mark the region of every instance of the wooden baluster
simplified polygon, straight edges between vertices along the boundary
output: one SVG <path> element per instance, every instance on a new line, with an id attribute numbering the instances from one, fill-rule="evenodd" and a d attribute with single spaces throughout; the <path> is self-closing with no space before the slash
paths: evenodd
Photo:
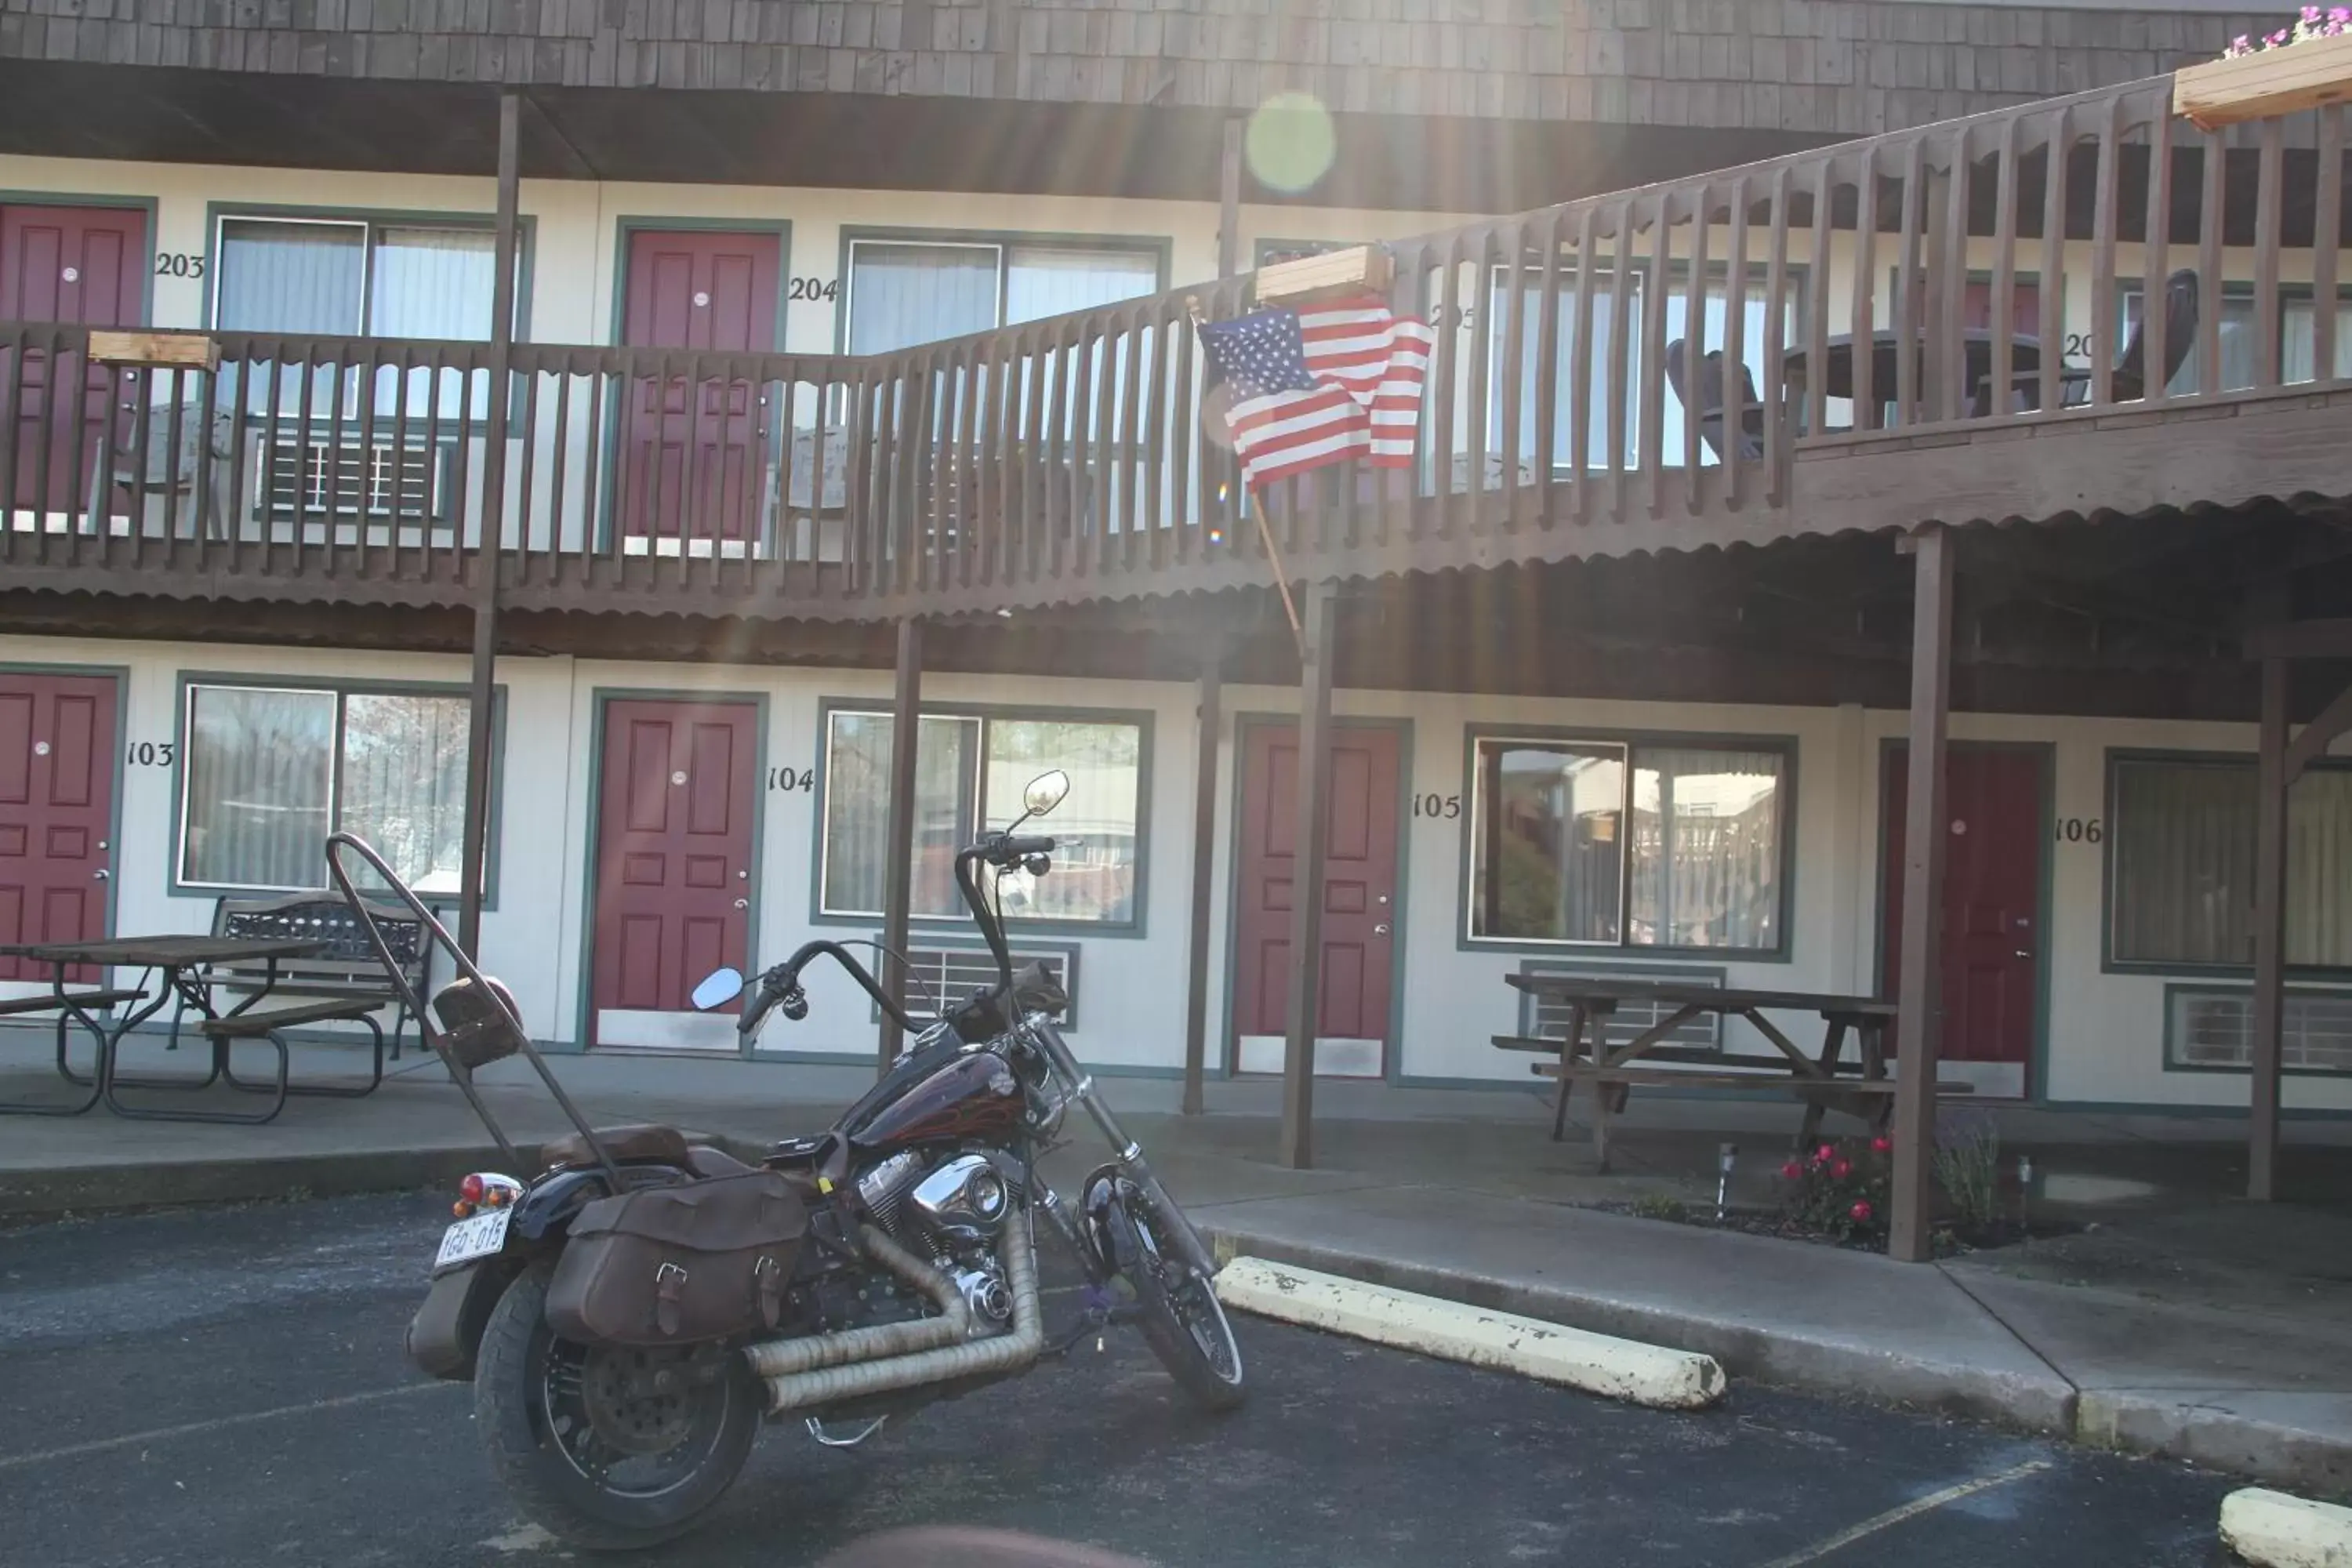
<path id="1" fill-rule="evenodd" d="M 2318 381 L 2331 381 L 2338 376 L 2337 355 L 2339 247 L 2342 243 L 2341 183 L 2345 143 L 2344 105 L 2332 103 L 2317 110 L 2317 150 L 2314 206 L 2314 374 Z"/>
<path id="2" fill-rule="evenodd" d="M 1874 310 L 1876 230 L 1878 219 L 1878 148 L 1874 142 L 1860 150 L 1861 169 L 1850 329 L 1853 426 L 1856 430 L 1876 429 L 1883 424 L 1875 379 Z"/>
<path id="3" fill-rule="evenodd" d="M 1565 208 L 1553 207 L 1542 226 L 1543 262 L 1538 280 L 1538 310 L 1534 398 L 1532 413 L 1534 500 L 1535 517 L 1540 528 L 1552 527 L 1553 474 L 1558 462 L 1557 436 L 1561 228 L 1566 216 Z"/>
<path id="4" fill-rule="evenodd" d="M 2120 318 L 2115 300 L 2115 275 L 2118 222 L 2121 98 L 2112 96 L 2105 106 L 2099 123 L 2094 205 L 2092 300 L 2095 335 L 2113 331 Z M 2103 407 L 2114 401 L 2113 372 L 2116 355 L 2099 352 L 2092 356 L 2091 403 Z M 2143 297 L 2145 308 L 2159 313 L 2163 307 L 2161 278 L 2147 279 Z"/>
<path id="5" fill-rule="evenodd" d="M 2149 104 L 2147 119 L 2149 152 L 2142 269 L 2143 395 L 2149 405 L 2159 405 L 2168 397 L 2167 366 L 2170 362 L 2168 309 L 2169 241 L 2172 199 L 2172 119 L 2168 99 Z"/>
<path id="6" fill-rule="evenodd" d="M 2046 154 L 2039 289 L 2045 317 L 2053 317 L 2059 323 L 2058 341 L 2063 348 L 2065 195 L 2072 134 L 2070 111 L 2062 106 L 2052 114 Z M 2062 353 L 2044 352 L 2041 356 L 2037 406 L 2046 414 L 2061 405 Z M 2100 355 L 2107 353 L 2105 334 L 2112 330 L 2112 322 L 2095 326 L 2095 348 Z"/>
<path id="7" fill-rule="evenodd" d="M 2283 117 L 2273 116 L 2260 121 L 2257 198 L 2254 243 L 2255 281 L 2254 316 L 2258 328 L 2254 334 L 2256 356 L 2254 384 L 2257 388 L 2277 387 L 2281 380 L 2279 282 L 2280 265 L 2284 125 Z M 2152 285 L 2149 300 L 2151 309 L 2159 305 Z"/>
<path id="8" fill-rule="evenodd" d="M 1792 169 L 1785 163 L 1774 171 L 1771 194 L 1771 220 L 1767 267 L 1763 386 L 1761 390 L 1767 505 L 1776 509 L 1785 504 L 1783 450 L 1789 436 L 1783 426 L 1787 397 L 1785 362 L 1788 340 L 1798 318 L 1790 309 L 1788 279 L 1788 247 L 1793 189 Z"/>
<path id="9" fill-rule="evenodd" d="M 1996 157 L 1995 261 L 1992 279 L 1991 321 L 1988 384 L 1984 400 L 1986 412 L 1998 416 L 2011 411 L 2016 374 L 2013 352 L 2016 282 L 2018 115 L 2011 114 L 2001 123 Z M 2053 344 L 2049 335 L 2053 302 L 2043 295 L 2037 337 L 2045 353 Z"/>
<path id="10" fill-rule="evenodd" d="M 1729 228 L 1725 291 L 1724 395 L 1720 492 L 1729 509 L 1738 511 L 1743 500 L 1748 465 L 1743 458 L 1746 411 L 1747 354 L 1746 305 L 1748 289 L 1749 190 L 1747 175 L 1733 178 L 1729 194 Z M 1695 482 L 1690 492 L 1694 514 L 1699 491 Z"/>

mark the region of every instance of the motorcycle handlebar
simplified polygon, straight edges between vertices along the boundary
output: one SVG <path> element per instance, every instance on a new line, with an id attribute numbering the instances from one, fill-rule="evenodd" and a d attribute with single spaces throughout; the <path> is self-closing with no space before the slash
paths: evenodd
<path id="1" fill-rule="evenodd" d="M 817 939 L 803 945 L 791 957 L 761 974 L 754 995 L 739 1022 L 739 1033 L 747 1037 L 754 1032 L 771 1008 L 781 1004 L 788 1018 L 797 1020 L 807 1016 L 807 1002 L 798 982 L 802 969 L 817 956 L 830 956 L 845 970 L 898 1026 L 909 1034 L 919 1034 L 922 1026 L 891 998 L 864 964 L 838 942 Z"/>

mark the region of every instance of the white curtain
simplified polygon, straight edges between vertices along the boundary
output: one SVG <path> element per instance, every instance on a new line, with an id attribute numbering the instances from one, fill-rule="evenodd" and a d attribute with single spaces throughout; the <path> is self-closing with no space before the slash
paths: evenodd
<path id="1" fill-rule="evenodd" d="M 821 903 L 826 913 L 878 915 L 884 910 L 894 721 L 889 714 L 837 712 L 831 716 L 824 789 L 824 858 Z M 977 719 L 925 716 L 919 721 L 912 913 L 952 917 L 963 909 L 952 875 L 952 854 L 969 841 L 978 745 Z"/>
<path id="2" fill-rule="evenodd" d="M 2285 302 L 2281 377 L 2288 384 L 2319 379 L 2316 374 L 2315 303 L 2309 300 L 2295 300 Z M 2339 303 L 2331 380 L 2352 377 L 2352 300 Z"/>
<path id="3" fill-rule="evenodd" d="M 199 686 L 191 689 L 186 744 L 188 774 L 180 877 L 184 883 L 270 889 L 311 889 L 324 883 L 323 842 L 331 827 L 336 696 L 332 691 L 280 690 Z"/>
<path id="4" fill-rule="evenodd" d="M 2111 835 L 2114 868 L 2109 908 L 2113 956 L 2124 962 L 2234 966 L 2252 963 L 2254 843 L 2258 795 L 2255 770 L 2251 763 L 2131 761 L 2117 765 Z M 2352 911 L 2346 896 L 2352 889 L 2352 772 L 2325 767 L 2306 772 L 2289 793 L 2286 896 L 2286 961 L 2296 965 L 2352 966 Z"/>
<path id="5" fill-rule="evenodd" d="M 1582 467 L 1606 469 L 1610 461 L 1608 392 L 1615 321 L 1611 281 L 1596 274 L 1591 295 L 1590 347 L 1580 350 L 1577 342 L 1575 274 L 1563 270 L 1555 331 L 1554 373 L 1557 379 L 1552 416 L 1552 453 L 1555 468 L 1568 471 L 1580 466 L 1572 440 L 1571 383 L 1580 375 L 1587 381 L 1591 413 Z M 1523 462 L 1532 463 L 1536 457 L 1538 384 L 1541 367 L 1541 277 L 1521 274 L 1523 324 L 1518 372 L 1517 451 Z M 1486 414 L 1487 451 L 1498 455 L 1504 450 L 1504 395 L 1509 300 L 1507 279 L 1498 273 L 1488 304 L 1489 406 Z M 1631 281 L 1629 320 L 1634 328 L 1628 352 L 1628 400 L 1624 418 L 1625 461 L 1631 465 L 1638 451 L 1638 397 L 1642 337 L 1638 328 L 1643 289 L 1640 279 Z M 1423 434 L 1433 431 L 1433 396 L 1424 399 Z M 1466 380 L 1466 368 L 1456 374 Z"/>
<path id="6" fill-rule="evenodd" d="M 369 282 L 368 333 L 373 337 L 485 342 L 491 336 L 495 290 L 496 236 L 489 230 L 383 226 L 373 232 Z M 406 372 L 406 410 L 411 418 L 425 416 L 436 407 L 442 419 L 487 418 L 488 376 L 450 369 L 418 368 Z M 378 372 L 374 407 L 384 417 L 394 414 L 394 391 L 401 373 L 388 367 Z M 469 407 L 465 386 L 469 379 L 475 384 Z"/>
<path id="7" fill-rule="evenodd" d="M 848 351 L 851 354 L 874 354 L 985 331 L 997 325 L 999 247 L 992 245 L 934 245 L 857 240 L 851 247 L 852 269 Z"/>
<path id="8" fill-rule="evenodd" d="M 1781 759 L 1773 752 L 1636 747 L 1629 857 L 1629 942 L 1675 947 L 1769 949 L 1779 943 Z"/>
<path id="9" fill-rule="evenodd" d="M 362 331 L 362 293 L 365 265 L 365 228 L 358 224 L 230 219 L 222 223 L 216 279 L 216 325 L 220 330 L 311 335 L 356 335 Z"/>

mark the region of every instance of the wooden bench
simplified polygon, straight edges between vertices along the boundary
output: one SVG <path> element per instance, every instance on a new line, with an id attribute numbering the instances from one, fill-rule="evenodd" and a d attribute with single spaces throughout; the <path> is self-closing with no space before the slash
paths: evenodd
<path id="1" fill-rule="evenodd" d="M 108 1037 L 88 1015 L 89 1010 L 146 1000 L 145 993 L 135 989 L 100 988 L 0 999 L 0 1017 L 29 1016 L 56 1012 L 56 1066 L 59 1076 L 71 1085 L 88 1089 L 89 1093 L 77 1103 L 50 1104 L 34 1101 L 0 1101 L 0 1113 L 66 1116 L 79 1115 L 95 1106 L 102 1095 L 109 1048 Z M 96 1038 L 98 1054 L 92 1075 L 86 1079 L 74 1072 L 68 1062 L 68 1026 L 77 1020 L 82 1022 Z"/>
<path id="2" fill-rule="evenodd" d="M 278 1054 L 278 1074 L 274 1087 L 242 1083 L 223 1063 L 223 1076 L 232 1087 L 250 1092 L 275 1092 L 276 1102 L 263 1121 L 274 1116 L 289 1096 L 359 1098 L 373 1092 L 383 1081 L 386 1034 L 374 1016 L 383 1004 L 380 998 L 358 997 L 342 1000 L 321 1000 L 289 1006 L 236 1012 L 198 1022 L 198 1032 L 214 1042 L 262 1038 L 269 1041 Z M 358 1021 L 369 1027 L 373 1043 L 373 1065 L 371 1078 L 364 1084 L 320 1085 L 290 1083 L 290 1050 L 280 1031 L 328 1021 Z"/>
<path id="3" fill-rule="evenodd" d="M 394 1009 L 389 1039 L 391 1059 L 396 1062 L 409 1014 L 355 913 L 341 897 L 326 893 L 303 893 L 266 900 L 221 899 L 215 906 L 212 934 L 222 937 L 310 940 L 329 944 L 318 955 L 278 960 L 270 998 L 307 998 L 320 1003 L 366 1003 L 361 1012 L 331 1011 L 299 1020 L 285 1016 L 292 1009 L 271 1008 L 285 1028 L 310 1023 L 362 1018 L 387 1006 Z M 370 908 L 416 995 L 425 994 L 427 950 L 422 941 L 422 924 L 404 907 L 372 902 Z M 249 994 L 263 989 L 268 971 L 259 964 L 216 965 L 205 972 L 205 984 L 218 990 Z M 378 1026 L 376 1047 L 381 1055 L 385 1037 Z"/>

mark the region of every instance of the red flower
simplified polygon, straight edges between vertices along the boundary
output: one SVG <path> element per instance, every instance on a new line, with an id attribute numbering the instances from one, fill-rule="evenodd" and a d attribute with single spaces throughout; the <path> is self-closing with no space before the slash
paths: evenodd
<path id="1" fill-rule="evenodd" d="M 1803 1167 L 1794 1159 L 1784 1164 L 1780 1171 L 1785 1179 L 1795 1180 L 1801 1178 Z"/>
<path id="2" fill-rule="evenodd" d="M 1813 1158 L 1815 1163 L 1826 1163 L 1835 1157 L 1836 1152 L 1833 1146 L 1828 1143 L 1822 1143 L 1816 1151 Z"/>
<path id="3" fill-rule="evenodd" d="M 1874 1212 L 1871 1205 L 1866 1201 L 1857 1201 L 1849 1211 L 1852 1218 L 1858 1223 L 1868 1223 Z"/>
<path id="4" fill-rule="evenodd" d="M 1830 1166 L 1830 1173 L 1832 1178 L 1843 1181 L 1851 1175 L 1853 1167 L 1850 1161 L 1843 1159 L 1838 1159 Z"/>
<path id="5" fill-rule="evenodd" d="M 1871 1147 L 1874 1152 L 1884 1154 L 1891 1152 L 1893 1145 L 1891 1137 L 1882 1134 L 1873 1138 Z"/>

